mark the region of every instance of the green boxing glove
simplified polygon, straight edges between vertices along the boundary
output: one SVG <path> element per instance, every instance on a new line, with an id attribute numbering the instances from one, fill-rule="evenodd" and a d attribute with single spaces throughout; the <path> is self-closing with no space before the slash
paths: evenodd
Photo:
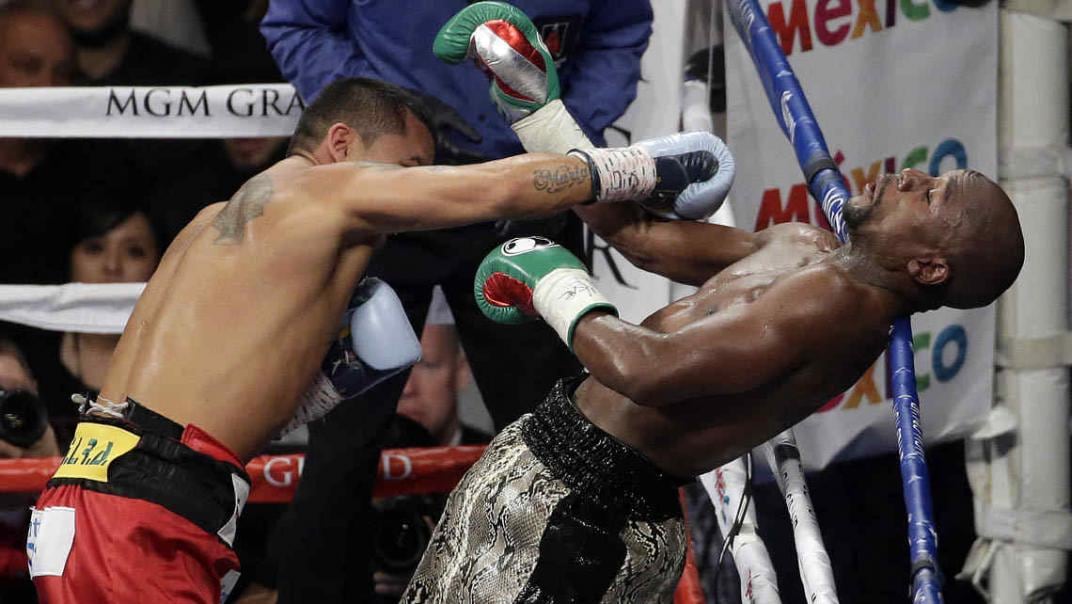
<path id="1" fill-rule="evenodd" d="M 452 17 L 437 34 L 433 47 L 434 55 L 452 65 L 471 57 L 492 77 L 491 98 L 512 123 L 560 98 L 560 86 L 554 61 L 532 22 L 522 11 L 511 5 L 500 2 L 485 1 L 471 4 Z"/>
<path id="2" fill-rule="evenodd" d="M 478 306 L 487 317 L 499 323 L 517 324 L 541 317 L 553 328 L 572 351 L 572 339 L 575 326 L 579 319 L 590 311 L 601 309 L 606 310 L 617 316 L 617 310 L 596 288 L 583 263 L 566 249 L 544 237 L 524 237 L 511 240 L 496 248 L 485 257 L 477 269 L 474 285 L 474 293 Z"/>

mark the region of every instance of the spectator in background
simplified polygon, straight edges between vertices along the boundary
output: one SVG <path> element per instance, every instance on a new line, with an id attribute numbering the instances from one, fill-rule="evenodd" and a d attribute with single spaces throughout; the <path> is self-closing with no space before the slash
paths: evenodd
<path id="1" fill-rule="evenodd" d="M 76 0 L 53 0 L 60 15 L 70 28 L 77 47 L 77 64 L 86 83 L 97 85 L 157 85 L 178 84 L 193 85 L 202 83 L 207 73 L 208 63 L 192 54 L 130 28 L 130 9 L 132 0 L 98 0 L 91 2 Z"/>
<path id="2" fill-rule="evenodd" d="M 131 0 L 49 0 L 55 5 L 57 12 L 69 28 L 74 39 L 80 84 L 98 86 L 188 86 L 205 84 L 210 64 L 205 60 L 144 33 L 133 30 L 130 25 Z M 97 139 L 81 141 L 89 171 L 103 177 L 138 178 L 140 187 L 151 192 L 157 183 L 179 174 L 195 172 L 199 166 L 196 154 L 199 144 L 191 140 L 167 139 Z"/>
<path id="3" fill-rule="evenodd" d="M 113 185 L 99 185 L 98 189 L 84 193 L 77 212 L 77 230 L 71 244 L 65 248 L 69 261 L 68 279 L 72 282 L 100 283 L 145 282 L 150 278 L 160 259 L 161 249 L 160 240 L 147 215 L 132 198 L 130 190 Z M 71 394 L 91 392 L 95 395 L 104 380 L 119 335 L 45 332 L 37 332 L 32 339 L 34 346 L 30 359 L 40 380 L 40 389 L 60 441 L 64 445 L 69 442 L 78 419 L 76 406 L 71 401 Z"/>
<path id="4" fill-rule="evenodd" d="M 0 142 L 0 283 L 57 283 L 63 279 L 63 244 L 70 221 L 70 202 L 77 192 L 83 164 L 70 143 L 30 138 L 2 138 Z M 49 12 L 19 2 L 0 7 L 0 88 L 63 86 L 70 84 L 74 66 L 74 46 L 62 22 Z"/>
<path id="5" fill-rule="evenodd" d="M 5 335 L 0 334 L 0 391 L 8 393 L 19 391 L 31 393 L 37 396 L 38 386 L 25 357 L 16 343 Z M 27 447 L 20 447 L 5 440 L 0 435 L 0 459 L 13 459 L 57 456 L 60 452 L 53 429 L 46 425 L 44 432 L 37 441 Z"/>
<path id="6" fill-rule="evenodd" d="M 459 343 L 456 328 L 441 290 L 436 287 L 421 338 L 422 352 L 421 360 L 413 366 L 398 402 L 397 415 L 419 425 L 427 434 L 428 446 L 449 446 L 483 444 L 490 441 L 491 435 L 471 426 L 462 423 L 459 414 L 458 395 L 471 378 L 469 367 Z"/>
<path id="7" fill-rule="evenodd" d="M 340 77 L 361 76 L 380 79 L 421 92 L 435 109 L 438 133 L 437 163 L 457 163 L 505 157 L 522 151 L 520 144 L 489 98 L 487 78 L 469 66 L 450 67 L 439 62 L 431 52 L 435 34 L 448 19 L 468 4 L 463 0 L 372 2 L 356 0 L 306 0 L 302 2 L 272 1 L 260 28 L 282 72 L 308 102 L 327 84 Z M 391 237 L 375 256 L 367 273 L 389 282 L 403 301 L 415 330 L 421 332 L 434 284 L 441 284 L 456 321 L 458 333 L 480 392 L 498 429 L 534 407 L 558 377 L 581 371 L 576 361 L 553 335 L 533 324 L 513 326 L 506 333 L 482 316 L 472 299 L 472 274 L 487 250 L 516 234 L 548 236 L 583 257 L 581 222 L 569 213 L 542 222 L 489 224 Z M 287 560 L 279 575 L 280 602 L 346 602 L 370 600 L 369 551 L 371 539 L 368 503 L 383 431 L 392 416 L 406 378 L 405 373 L 366 393 L 358 403 L 341 405 L 324 421 L 310 425 L 310 444 L 302 482 L 275 538 L 279 552 L 303 551 L 305 555 Z M 651 32 L 652 11 L 649 0 L 519 0 L 513 2 L 536 22 L 559 66 L 564 102 L 593 143 L 603 144 L 603 130 L 620 117 L 635 97 L 642 56 Z"/>
<path id="8" fill-rule="evenodd" d="M 25 555 L 26 529 L 29 518 L 29 506 L 33 501 L 33 495 L 17 494 L 2 494 L 0 498 L 0 600 L 6 603 L 35 602 L 34 589 L 27 575 L 27 563 Z M 5 334 L 0 333 L 0 390 L 7 393 L 19 391 L 26 393 L 37 394 L 37 384 L 19 347 Z M 0 438 L 0 459 L 14 459 L 58 456 L 59 450 L 53 430 L 46 425 L 45 431 L 35 443 L 27 447 L 19 447 Z"/>
<path id="9" fill-rule="evenodd" d="M 278 72 L 267 50 L 265 40 L 258 29 L 258 25 L 268 6 L 268 0 L 231 0 L 224 2 L 217 0 L 193 0 L 201 19 L 201 24 L 213 57 L 232 63 L 243 63 L 260 62 L 266 59 L 278 77 Z"/>

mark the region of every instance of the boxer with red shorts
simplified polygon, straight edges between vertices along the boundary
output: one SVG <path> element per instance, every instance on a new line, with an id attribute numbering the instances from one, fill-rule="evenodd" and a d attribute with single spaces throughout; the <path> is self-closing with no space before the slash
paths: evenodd
<path id="1" fill-rule="evenodd" d="M 30 568 L 41 600 L 91 602 L 173 602 L 182 594 L 195 601 L 223 601 L 238 578 L 238 559 L 232 548 L 238 516 L 248 497 L 250 482 L 238 458 L 225 446 L 193 424 L 183 427 L 128 399 L 118 418 L 91 412 L 84 414 L 66 456 L 36 504 L 27 547 L 33 549 L 44 540 L 53 548 L 34 557 Z M 66 516 L 71 522 L 44 522 Z M 42 526 L 52 534 L 41 534 Z M 75 518 L 78 524 L 75 543 Z"/>

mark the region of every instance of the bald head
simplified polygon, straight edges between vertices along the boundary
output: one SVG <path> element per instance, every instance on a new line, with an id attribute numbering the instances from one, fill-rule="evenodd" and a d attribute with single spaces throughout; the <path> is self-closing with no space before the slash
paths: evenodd
<path id="1" fill-rule="evenodd" d="M 74 69 L 74 47 L 64 24 L 53 14 L 45 10 L 21 3 L 13 3 L 0 8 L 0 87 L 68 86 Z"/>
<path id="2" fill-rule="evenodd" d="M 1024 261 L 1024 240 L 1017 213 L 1009 197 L 998 185 L 982 174 L 972 171 L 961 171 L 951 175 L 954 188 L 951 194 L 960 198 L 963 210 L 960 221 L 947 239 L 947 251 L 950 268 L 949 277 L 941 287 L 942 304 L 956 308 L 974 308 L 988 305 L 1010 287 L 1018 275 Z"/>

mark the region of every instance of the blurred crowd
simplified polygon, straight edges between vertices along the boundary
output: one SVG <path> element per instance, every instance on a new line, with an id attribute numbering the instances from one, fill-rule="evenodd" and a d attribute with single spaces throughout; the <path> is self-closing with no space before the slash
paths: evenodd
<path id="1" fill-rule="evenodd" d="M 205 205 L 228 198 L 244 180 L 284 156 L 285 138 L 194 140 L 0 138 L 0 196 L 5 214 L 0 226 L 0 284 L 114 283 L 147 281 L 174 235 Z M 256 28 L 267 2 L 217 2 L 135 3 L 131 0 L 0 1 L 0 88 L 29 87 L 128 85 L 191 85 L 283 81 Z M 39 332 L 5 324 L 2 336 L 27 362 L 60 448 L 66 445 L 72 433 L 77 409 L 70 401 L 70 393 L 93 392 L 101 385 L 117 336 Z M 135 16 L 158 32 L 147 33 L 132 26 Z M 187 18 L 174 18 L 182 6 Z"/>

